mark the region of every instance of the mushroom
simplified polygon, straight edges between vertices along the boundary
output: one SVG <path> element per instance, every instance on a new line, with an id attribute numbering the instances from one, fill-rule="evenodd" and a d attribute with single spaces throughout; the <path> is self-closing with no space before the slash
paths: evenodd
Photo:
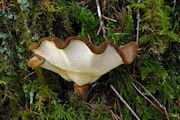
<path id="1" fill-rule="evenodd" d="M 28 62 L 28 66 L 33 68 L 40 67 L 41 67 L 59 74 L 61 77 L 68 81 L 72 81 L 75 83 L 74 87 L 74 91 L 80 98 L 84 98 L 85 97 L 88 90 L 88 85 L 96 81 L 103 75 L 113 69 L 122 64 L 128 64 L 132 63 L 132 62 L 135 57 L 137 53 L 138 46 L 135 42 L 131 42 L 125 45 L 120 47 L 116 44 L 112 42 L 108 41 L 104 41 L 102 44 L 97 47 L 90 41 L 78 36 L 68 37 L 65 41 L 63 41 L 56 37 L 45 37 L 40 40 L 40 42 L 32 44 L 30 48 L 34 55 Z"/>

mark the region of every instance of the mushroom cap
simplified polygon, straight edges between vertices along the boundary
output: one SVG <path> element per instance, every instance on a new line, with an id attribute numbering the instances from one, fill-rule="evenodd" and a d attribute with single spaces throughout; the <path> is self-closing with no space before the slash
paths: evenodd
<path id="1" fill-rule="evenodd" d="M 74 37 L 71 37 L 63 41 L 55 37 L 46 37 L 41 39 L 39 43 L 37 43 L 33 44 L 30 48 L 31 50 L 35 55 L 28 63 L 29 66 L 35 68 L 33 67 L 38 67 L 38 63 L 40 67 L 41 67 L 57 73 L 66 80 L 75 82 L 77 85 L 81 86 L 95 82 L 97 79 L 106 73 L 120 65 L 125 63 L 126 64 L 130 64 L 133 60 L 137 53 L 137 49 L 138 47 L 136 43 L 132 42 L 126 45 L 119 48 L 119 46 L 118 46 L 112 42 L 108 41 L 103 42 L 102 44 L 97 47 L 92 43 L 89 41 L 77 36 Z M 34 63 L 35 60 L 36 64 Z M 34 66 L 31 65 L 35 64 Z"/>

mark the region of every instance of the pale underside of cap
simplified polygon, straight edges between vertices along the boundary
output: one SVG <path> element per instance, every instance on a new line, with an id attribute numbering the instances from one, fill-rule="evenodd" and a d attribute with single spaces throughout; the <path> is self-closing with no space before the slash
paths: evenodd
<path id="1" fill-rule="evenodd" d="M 32 52 L 41 57 L 44 58 L 45 62 L 44 62 L 39 66 L 41 67 L 57 73 L 66 80 L 68 81 L 72 81 L 78 85 L 81 86 L 95 82 L 100 77 L 111 70 L 124 63 L 121 56 L 118 54 L 116 49 L 110 44 L 109 44 L 105 50 L 105 51 L 100 54 L 93 53 L 87 45 L 83 41 L 77 40 L 72 40 L 66 48 L 61 49 L 57 48 L 54 42 L 52 41 L 44 40 L 40 45 L 38 48 L 32 50 Z"/>

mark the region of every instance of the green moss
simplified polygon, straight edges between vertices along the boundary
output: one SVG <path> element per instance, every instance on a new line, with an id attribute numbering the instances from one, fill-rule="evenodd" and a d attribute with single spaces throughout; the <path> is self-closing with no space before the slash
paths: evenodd
<path id="1" fill-rule="evenodd" d="M 141 15 L 140 28 L 140 35 L 139 46 L 143 49 L 132 65 L 123 65 L 115 69 L 103 76 L 95 83 L 91 87 L 87 102 L 80 102 L 73 92 L 73 87 L 72 83 L 66 82 L 56 74 L 46 70 L 40 69 L 33 70 L 27 67 L 27 61 L 31 56 L 28 47 L 32 42 L 36 41 L 40 38 L 47 36 L 59 36 L 62 40 L 73 35 L 79 35 L 85 37 L 90 37 L 93 43 L 97 45 L 104 41 L 102 34 L 97 35 L 99 24 L 99 18 L 97 14 L 96 5 L 95 1 L 91 1 L 87 4 L 83 5 L 73 0 L 70 1 L 64 0 L 57 1 L 53 0 L 41 0 L 37 1 L 33 0 L 12 0 L 12 5 L 4 9 L 0 9 L 0 31 L 0 113 L 0 119 L 22 119 L 26 120 L 31 119 L 54 120 L 58 119 L 63 120 L 108 120 L 117 117 L 121 117 L 125 120 L 132 120 L 134 118 L 130 111 L 120 101 L 110 88 L 110 84 L 113 84 L 117 90 L 142 120 L 147 120 L 151 119 L 160 120 L 164 119 L 163 113 L 156 109 L 142 96 L 135 89 L 132 84 L 134 81 L 138 81 L 146 87 L 150 92 L 145 94 L 150 99 L 150 93 L 154 95 L 160 103 L 166 107 L 170 120 L 179 120 L 179 93 L 180 67 L 179 59 L 180 53 L 179 22 L 180 18 L 179 13 L 180 9 L 178 0 L 175 6 L 172 2 L 161 0 L 144 0 L 140 3 L 137 3 L 137 0 L 128 1 L 106 0 L 99 4 L 104 4 L 103 9 L 103 15 L 114 20 L 104 19 L 105 28 L 107 32 L 106 39 L 114 41 L 118 44 L 124 44 L 135 40 L 136 32 L 136 17 L 138 9 Z M 8 6 L 8 0 L 4 1 Z"/>

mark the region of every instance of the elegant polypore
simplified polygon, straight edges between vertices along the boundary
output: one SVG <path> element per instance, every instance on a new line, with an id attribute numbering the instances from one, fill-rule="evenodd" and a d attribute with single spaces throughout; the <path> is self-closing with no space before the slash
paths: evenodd
<path id="1" fill-rule="evenodd" d="M 34 55 L 29 61 L 27 65 L 33 68 L 40 67 L 44 68 L 59 74 L 61 77 L 68 81 L 72 81 L 78 86 L 84 86 L 90 84 L 94 82 L 103 75 L 113 69 L 122 64 L 131 64 L 136 55 L 138 46 L 135 42 L 131 42 L 125 45 L 120 47 L 116 44 L 112 42 L 108 41 L 104 41 L 102 44 L 97 47 L 91 42 L 90 41 L 80 37 L 76 36 L 72 37 L 68 37 L 64 42 L 56 37 L 46 37 L 41 39 L 39 43 L 32 44 L 30 48 Z"/>

